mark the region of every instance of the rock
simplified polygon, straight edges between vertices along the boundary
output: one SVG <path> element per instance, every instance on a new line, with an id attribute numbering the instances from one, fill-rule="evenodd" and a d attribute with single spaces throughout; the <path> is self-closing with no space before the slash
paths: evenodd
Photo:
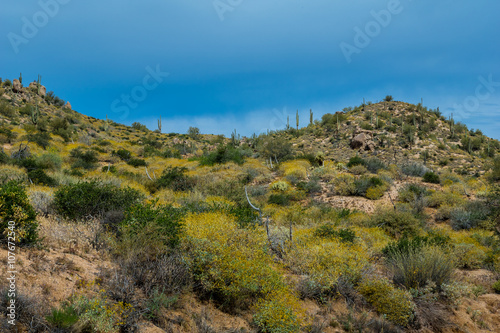
<path id="1" fill-rule="evenodd" d="M 364 147 L 366 143 L 369 139 L 368 135 L 364 134 L 366 133 L 362 133 L 357 135 L 351 140 L 350 147 L 353 149 L 358 149 Z"/>
<path id="2" fill-rule="evenodd" d="M 12 99 L 9 95 L 5 94 L 4 95 L 3 93 L 2 98 L 6 100 L 11 101 Z"/>
<path id="3" fill-rule="evenodd" d="M 42 85 L 40 85 L 40 88 L 38 92 L 38 83 L 36 81 L 32 81 L 29 86 L 30 90 L 36 91 L 41 97 L 45 97 L 46 93 L 46 87 Z"/>
<path id="4" fill-rule="evenodd" d="M 39 96 L 44 97 L 46 96 L 46 87 L 42 85 L 41 86 L 39 92 Z"/>
<path id="5" fill-rule="evenodd" d="M 353 149 L 359 149 L 360 151 L 367 150 L 371 151 L 375 150 L 375 144 L 371 139 L 371 138 L 368 134 L 364 133 L 361 133 L 357 135 L 351 140 L 350 147 Z"/>
<path id="6" fill-rule="evenodd" d="M 22 92 L 23 85 L 22 87 L 22 85 L 18 79 L 14 79 L 13 82 L 13 91 L 17 93 Z"/>
<path id="7" fill-rule="evenodd" d="M 72 107 L 69 101 L 67 101 L 63 107 L 63 109 L 72 110 Z"/>

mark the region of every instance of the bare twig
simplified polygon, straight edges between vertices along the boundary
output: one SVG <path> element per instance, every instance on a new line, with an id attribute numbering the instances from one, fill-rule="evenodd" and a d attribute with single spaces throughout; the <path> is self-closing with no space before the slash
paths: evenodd
<path id="1" fill-rule="evenodd" d="M 249 204 L 254 210 L 258 211 L 259 215 L 259 220 L 262 225 L 262 211 L 251 203 L 248 195 L 247 188 L 245 185 L 245 192 L 247 200 Z"/>
<path id="2" fill-rule="evenodd" d="M 149 174 L 147 168 L 147 166 L 145 166 L 145 170 L 148 178 L 152 181 L 153 181 L 153 180 Z"/>

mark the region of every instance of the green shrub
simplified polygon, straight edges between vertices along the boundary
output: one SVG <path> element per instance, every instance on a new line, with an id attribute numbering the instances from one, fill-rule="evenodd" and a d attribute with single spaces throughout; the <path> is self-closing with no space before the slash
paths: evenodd
<path id="1" fill-rule="evenodd" d="M 110 166 L 103 166 L 101 169 L 101 171 L 105 173 L 109 172 L 115 174 L 117 172 L 117 168 L 113 165 L 108 165 Z"/>
<path id="2" fill-rule="evenodd" d="M 78 313 L 76 311 L 73 306 L 68 304 L 64 304 L 60 309 L 55 309 L 57 308 L 52 309 L 52 313 L 46 317 L 47 322 L 54 328 L 59 329 L 69 329 L 78 321 L 79 317 Z"/>
<path id="3" fill-rule="evenodd" d="M 199 138 L 200 134 L 200 129 L 197 127 L 189 127 L 188 132 L 187 131 L 188 136 L 195 140 L 197 140 Z"/>
<path id="4" fill-rule="evenodd" d="M 353 243 L 356 237 L 355 233 L 352 229 L 347 228 L 336 230 L 335 226 L 329 224 L 325 224 L 320 226 L 313 232 L 316 237 L 329 238 L 339 238 L 343 242 L 349 243 Z"/>
<path id="5" fill-rule="evenodd" d="M 421 227 L 421 221 L 415 217 L 412 213 L 409 212 L 391 209 L 387 209 L 375 213 L 371 219 L 373 225 L 378 226 L 388 233 L 390 235 L 394 237 L 398 237 L 406 235 L 418 235 L 420 231 Z"/>
<path id="6" fill-rule="evenodd" d="M 72 219 L 76 219 L 100 215 L 106 212 L 113 211 L 125 210 L 132 205 L 144 198 L 137 190 L 129 188 L 122 188 L 109 184 L 102 183 L 96 180 L 87 182 L 83 182 L 62 186 L 55 192 L 54 207 L 59 214 Z"/>
<path id="7" fill-rule="evenodd" d="M 71 138 L 72 134 L 72 130 L 70 125 L 67 119 L 65 118 L 60 118 L 56 117 L 51 121 L 49 125 L 50 125 L 53 134 L 61 136 L 64 140 L 65 142 L 69 142 Z"/>
<path id="8" fill-rule="evenodd" d="M 7 102 L 1 101 L 0 104 L 0 114 L 8 118 L 11 118 L 15 116 L 16 112 L 14 108 L 9 104 Z"/>
<path id="9" fill-rule="evenodd" d="M 282 206 L 288 206 L 290 203 L 291 199 L 290 195 L 281 193 L 277 193 L 279 194 L 271 194 L 268 200 L 269 205 L 270 204 L 274 204 Z"/>
<path id="10" fill-rule="evenodd" d="M 228 144 L 229 145 L 220 145 L 216 150 L 205 155 L 200 158 L 200 165 L 204 166 L 205 165 L 212 166 L 216 164 L 224 164 L 228 162 L 233 162 L 239 165 L 243 164 L 246 156 L 245 152 L 242 149 L 236 148 Z"/>
<path id="11" fill-rule="evenodd" d="M 315 177 L 311 177 L 307 182 L 300 182 L 297 184 L 297 188 L 304 191 L 309 194 L 318 193 L 322 192 L 322 187 L 320 183 L 319 182 L 319 178 Z"/>
<path id="12" fill-rule="evenodd" d="M 127 164 L 133 166 L 133 167 L 146 166 L 147 164 L 145 160 L 136 158 L 133 158 L 128 161 L 127 160 Z"/>
<path id="13" fill-rule="evenodd" d="M 493 164 L 492 173 L 491 177 L 493 181 L 499 181 L 500 179 L 500 157 L 496 157 Z"/>
<path id="14" fill-rule="evenodd" d="M 372 187 L 382 187 L 384 184 L 382 180 L 380 178 L 376 177 L 369 177 L 363 176 L 353 182 L 356 189 L 354 194 L 361 196 L 366 196 L 367 192 L 368 189 Z M 385 188 L 382 193 L 385 192 Z"/>
<path id="15" fill-rule="evenodd" d="M 368 170 L 373 173 L 377 173 L 378 171 L 387 169 L 387 165 L 384 162 L 377 158 L 374 157 L 366 160 L 365 161 L 365 165 Z"/>
<path id="16" fill-rule="evenodd" d="M 388 265 L 392 268 L 394 276 L 393 278 L 395 283 L 403 285 L 408 288 L 418 289 L 425 286 L 428 281 L 432 281 L 439 286 L 444 283 L 448 282 L 455 268 L 453 260 L 438 247 L 426 245 L 420 248 L 414 244 L 409 244 L 408 248 L 400 251 L 393 251 L 388 259 Z"/>
<path id="17" fill-rule="evenodd" d="M 36 221 L 36 213 L 30 203 L 24 187 L 18 182 L 14 181 L 10 181 L 0 186 L 0 230 L 3 232 L 0 234 L 0 238 L 3 242 L 7 240 L 9 236 L 15 235 L 15 242 L 21 244 L 28 244 L 37 241 L 38 237 L 38 225 Z M 14 225 L 11 224 L 10 221 L 14 221 Z"/>
<path id="18" fill-rule="evenodd" d="M 131 238 L 135 237 L 139 233 L 143 233 L 146 229 L 151 233 L 150 236 L 160 240 L 166 245 L 172 247 L 178 245 L 182 229 L 182 219 L 184 215 L 183 210 L 167 205 L 158 205 L 156 201 L 151 203 L 137 204 L 129 207 L 125 212 L 125 217 L 121 224 L 121 229 L 123 236 Z"/>
<path id="19" fill-rule="evenodd" d="M 422 177 L 424 176 L 426 172 L 431 171 L 425 166 L 417 162 L 410 162 L 405 164 L 400 168 L 405 175 L 418 177 Z"/>
<path id="20" fill-rule="evenodd" d="M 45 153 L 36 158 L 36 162 L 38 166 L 39 166 L 43 169 L 47 169 L 56 170 L 60 169 L 62 164 L 62 159 L 59 154 L 53 153 Z"/>
<path id="21" fill-rule="evenodd" d="M 81 168 L 89 170 L 97 168 L 98 157 L 97 153 L 92 150 L 84 150 L 80 147 L 70 150 L 70 156 L 73 160 L 72 168 Z"/>
<path id="22" fill-rule="evenodd" d="M 333 192 L 337 195 L 346 196 L 351 196 L 356 194 L 356 189 L 355 180 L 354 176 L 353 176 L 349 174 L 340 174 L 332 180 L 332 188 Z"/>
<path id="23" fill-rule="evenodd" d="M 133 122 L 131 126 L 135 129 L 141 131 L 147 132 L 149 131 L 146 125 L 142 124 L 138 122 Z"/>
<path id="24" fill-rule="evenodd" d="M 423 181 L 428 183 L 432 183 L 439 184 L 440 182 L 440 177 L 436 173 L 428 171 L 428 172 L 425 173 L 423 177 Z"/>
<path id="25" fill-rule="evenodd" d="M 44 170 L 40 169 L 35 169 L 33 170 L 29 170 L 27 174 L 29 179 L 35 184 L 40 185 L 52 186 L 56 186 L 57 184 L 56 180 L 45 173 Z"/>
<path id="26" fill-rule="evenodd" d="M 50 144 L 50 140 L 51 138 L 49 133 L 45 132 L 39 132 L 35 133 L 31 133 L 27 135 L 27 140 L 36 144 L 45 150 Z"/>
<path id="27" fill-rule="evenodd" d="M 0 164 L 7 164 L 9 161 L 10 160 L 8 155 L 2 150 L 0 152 Z"/>
<path id="28" fill-rule="evenodd" d="M 431 192 L 424 186 L 423 186 L 416 184 L 409 184 L 407 183 L 400 188 L 398 192 L 398 201 L 409 203 L 412 203 L 415 199 L 415 198 L 428 196 Z"/>
<path id="29" fill-rule="evenodd" d="M 359 292 L 366 298 L 368 302 L 372 304 L 378 312 L 386 316 L 388 320 L 398 325 L 405 326 L 409 323 L 413 316 L 413 312 L 415 307 L 410 293 L 396 288 L 384 279 L 375 279 L 371 280 L 365 280 L 361 282 L 358 288 Z"/>
<path id="30" fill-rule="evenodd" d="M 399 240 L 395 242 L 390 243 L 382 250 L 383 254 L 390 258 L 394 255 L 398 254 L 402 254 L 406 255 L 413 252 L 421 250 L 425 246 L 437 246 L 442 248 L 446 248 L 450 246 L 451 242 L 451 238 L 448 236 L 444 236 L 438 233 L 430 233 L 426 236 L 413 236 L 412 238 L 404 237 Z"/>
<path id="31" fill-rule="evenodd" d="M 260 141 L 258 149 L 260 154 L 267 159 L 272 158 L 274 163 L 275 158 L 280 162 L 284 161 L 291 158 L 293 154 L 292 148 L 292 144 L 286 138 L 282 137 L 277 137 L 267 136 L 262 140 Z"/>
<path id="32" fill-rule="evenodd" d="M 361 165 L 366 166 L 366 161 L 360 157 L 356 155 L 356 156 L 350 158 L 349 162 L 347 163 L 347 167 L 349 168 L 357 165 Z"/>
<path id="33" fill-rule="evenodd" d="M 116 151 L 113 151 L 112 155 L 113 154 L 114 156 L 118 156 L 121 160 L 126 161 L 130 160 L 132 156 L 131 152 L 125 149 L 120 149 Z"/>
<path id="34" fill-rule="evenodd" d="M 478 269 L 483 267 L 487 258 L 485 251 L 473 244 L 467 243 L 454 244 L 453 253 L 456 259 L 457 265 L 459 268 L 468 269 Z"/>
<path id="35" fill-rule="evenodd" d="M 450 215 L 451 224 L 454 230 L 459 230 L 466 229 L 466 230 L 477 227 L 481 221 L 487 219 L 490 213 L 490 208 L 485 204 L 487 203 L 477 200 L 467 202 L 464 206 L 460 206 L 455 208 L 451 210 Z"/>
<path id="36" fill-rule="evenodd" d="M 194 185 L 193 179 L 185 174 L 188 168 L 182 167 L 169 167 L 164 170 L 160 178 L 156 182 L 156 186 L 159 188 L 169 188 L 175 191 L 188 191 L 192 189 Z"/>
<path id="37" fill-rule="evenodd" d="M 500 294 L 500 280 L 496 281 L 492 286 L 493 290 L 498 294 Z"/>

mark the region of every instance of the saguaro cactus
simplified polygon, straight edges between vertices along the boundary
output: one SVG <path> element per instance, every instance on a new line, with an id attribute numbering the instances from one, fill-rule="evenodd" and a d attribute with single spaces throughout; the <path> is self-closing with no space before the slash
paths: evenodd
<path id="1" fill-rule="evenodd" d="M 40 113 L 38 106 L 37 104 L 34 109 L 32 106 L 31 109 L 31 114 L 30 119 L 33 124 L 36 125 L 38 124 Z"/>
<path id="2" fill-rule="evenodd" d="M 296 114 L 296 128 L 298 131 L 299 127 L 299 114 L 297 109 Z"/>
<path id="3" fill-rule="evenodd" d="M 158 120 L 158 129 L 161 134 L 162 131 L 162 127 L 161 116 L 160 114 L 160 118 Z"/>
<path id="4" fill-rule="evenodd" d="M 314 124 L 313 123 L 313 113 L 311 108 L 310 110 L 310 125 Z"/>
<path id="5" fill-rule="evenodd" d="M 42 79 L 41 75 L 38 75 L 37 82 L 37 91 L 38 95 L 40 93 L 41 83 L 41 77 Z"/>
<path id="6" fill-rule="evenodd" d="M 107 114 L 106 115 L 106 119 L 103 126 L 104 127 L 104 131 L 107 131 L 109 128 L 109 120 Z"/>

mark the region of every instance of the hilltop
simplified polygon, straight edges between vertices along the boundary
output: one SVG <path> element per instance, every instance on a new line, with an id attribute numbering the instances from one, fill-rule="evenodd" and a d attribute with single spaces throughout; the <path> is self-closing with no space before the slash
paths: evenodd
<path id="1" fill-rule="evenodd" d="M 297 118 L 284 129 L 250 137 L 203 134 L 195 127 L 187 129 L 188 134 L 162 133 L 161 118 L 155 131 L 137 122 L 128 127 L 109 119 L 96 119 L 73 110 L 71 105 L 43 87 L 40 77 L 24 87 L 20 80 L 0 80 L 0 221 L 3 234 L 2 258 L 7 258 L 8 221 L 16 221 L 18 331 L 47 332 L 359 332 L 489 332 L 500 326 L 500 189 L 500 142 L 441 114 L 440 110 L 394 100 L 389 96 L 376 103 L 368 102 L 315 118 L 313 109 L 308 120 Z M 2 271 L 2 305 L 8 306 L 6 273 Z M 4 331 L 13 328 L 2 322 Z"/>

